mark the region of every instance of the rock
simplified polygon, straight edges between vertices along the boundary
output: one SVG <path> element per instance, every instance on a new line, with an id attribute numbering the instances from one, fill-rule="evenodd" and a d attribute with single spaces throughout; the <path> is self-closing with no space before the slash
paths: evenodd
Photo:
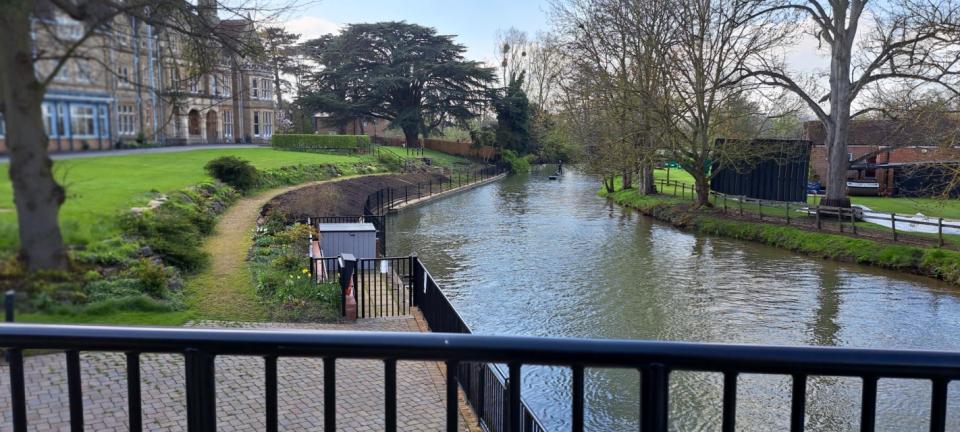
<path id="1" fill-rule="evenodd" d="M 137 250 L 137 255 L 143 257 L 153 256 L 154 254 L 152 250 L 149 246 L 144 246 Z"/>

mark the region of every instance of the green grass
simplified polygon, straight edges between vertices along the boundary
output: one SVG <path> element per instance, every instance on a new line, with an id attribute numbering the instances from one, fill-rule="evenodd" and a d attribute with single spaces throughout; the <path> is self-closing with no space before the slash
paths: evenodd
<path id="1" fill-rule="evenodd" d="M 67 199 L 60 212 L 61 228 L 68 244 L 84 244 L 116 234 L 115 216 L 125 209 L 145 204 L 150 198 L 151 192 L 168 192 L 209 180 L 203 168 L 207 161 L 220 156 L 231 155 L 249 160 L 260 170 L 300 164 L 340 164 L 345 165 L 374 160 L 369 156 L 322 154 L 279 151 L 266 148 L 214 149 L 171 153 L 113 156 L 54 161 L 54 177 L 67 188 Z M 7 175 L 0 178 L 0 250 L 11 250 L 17 246 L 17 223 L 10 180 Z"/>
<path id="2" fill-rule="evenodd" d="M 175 326 L 181 326 L 193 318 L 194 311 L 186 311 L 159 312 L 121 311 L 110 313 L 93 315 L 89 314 L 56 314 L 22 313 L 16 315 L 16 322 L 33 323 L 70 324 L 90 324 L 123 325 Z"/>
<path id="3" fill-rule="evenodd" d="M 400 147 L 384 146 L 377 146 L 381 153 L 388 153 L 396 156 L 402 159 L 411 159 L 423 157 L 430 158 L 433 165 L 449 168 L 465 168 L 471 165 L 470 161 L 462 157 L 424 148 L 422 155 L 407 155 L 406 150 Z"/>

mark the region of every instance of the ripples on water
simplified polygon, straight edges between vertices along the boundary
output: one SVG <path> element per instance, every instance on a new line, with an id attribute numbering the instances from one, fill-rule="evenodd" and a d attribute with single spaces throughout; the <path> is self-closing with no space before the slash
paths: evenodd
<path id="1" fill-rule="evenodd" d="M 515 177 L 394 216 L 388 227 L 390 254 L 418 253 L 470 327 L 477 333 L 492 334 L 699 341 L 708 342 L 960 350 L 960 308 L 956 290 L 935 281 L 866 268 L 813 259 L 756 244 L 685 233 L 607 203 L 595 195 L 598 181 L 569 170 L 560 181 L 547 181 L 546 174 Z M 587 429 L 599 431 L 637 430 L 639 373 L 629 370 L 589 369 L 587 375 Z M 671 374 L 671 429 L 685 431 L 720 430 L 722 378 L 718 374 L 675 372 Z M 788 430 L 791 383 L 789 377 L 742 375 L 738 387 L 737 421 L 740 431 Z M 816 376 L 808 382 L 808 427 L 812 430 L 846 431 L 859 429 L 860 380 Z M 877 430 L 907 431 L 928 429 L 930 383 L 921 381 L 883 380 L 879 382 Z M 524 398 L 552 430 L 569 429 L 570 372 L 562 367 L 524 367 Z M 948 430 L 960 430 L 956 384 L 951 384 Z"/>

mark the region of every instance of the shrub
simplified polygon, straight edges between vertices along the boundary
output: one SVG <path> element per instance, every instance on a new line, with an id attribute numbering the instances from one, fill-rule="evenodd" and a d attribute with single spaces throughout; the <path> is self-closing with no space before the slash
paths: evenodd
<path id="1" fill-rule="evenodd" d="M 271 138 L 271 146 L 276 149 L 298 151 L 318 152 L 334 150 L 346 150 L 355 152 L 366 151 L 370 148 L 371 144 L 370 137 L 366 135 L 324 135 L 302 134 L 274 134 Z"/>
<path id="2" fill-rule="evenodd" d="M 509 165 L 511 172 L 515 174 L 529 172 L 530 168 L 530 164 L 528 158 L 519 156 L 513 151 L 505 148 L 502 152 L 502 157 Z"/>
<path id="3" fill-rule="evenodd" d="M 286 166 L 259 172 L 257 188 L 267 189 L 303 183 L 311 181 L 317 181 L 339 176 L 341 173 L 336 165 L 328 164 L 316 164 L 312 165 L 306 165 Z"/>
<path id="4" fill-rule="evenodd" d="M 232 156 L 224 156 L 209 161 L 205 166 L 205 169 L 209 175 L 233 187 L 241 192 L 245 192 L 257 185 L 258 171 L 248 161 Z"/>

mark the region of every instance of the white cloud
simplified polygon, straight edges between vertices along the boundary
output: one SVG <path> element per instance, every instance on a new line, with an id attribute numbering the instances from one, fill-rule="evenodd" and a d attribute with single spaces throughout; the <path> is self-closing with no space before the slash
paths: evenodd
<path id="1" fill-rule="evenodd" d="M 300 34 L 302 40 L 312 39 L 327 34 L 332 34 L 339 33 L 342 27 L 341 25 L 322 17 L 316 16 L 311 16 L 307 15 L 298 17 L 287 21 L 284 24 L 285 29 L 290 32 Z"/>

